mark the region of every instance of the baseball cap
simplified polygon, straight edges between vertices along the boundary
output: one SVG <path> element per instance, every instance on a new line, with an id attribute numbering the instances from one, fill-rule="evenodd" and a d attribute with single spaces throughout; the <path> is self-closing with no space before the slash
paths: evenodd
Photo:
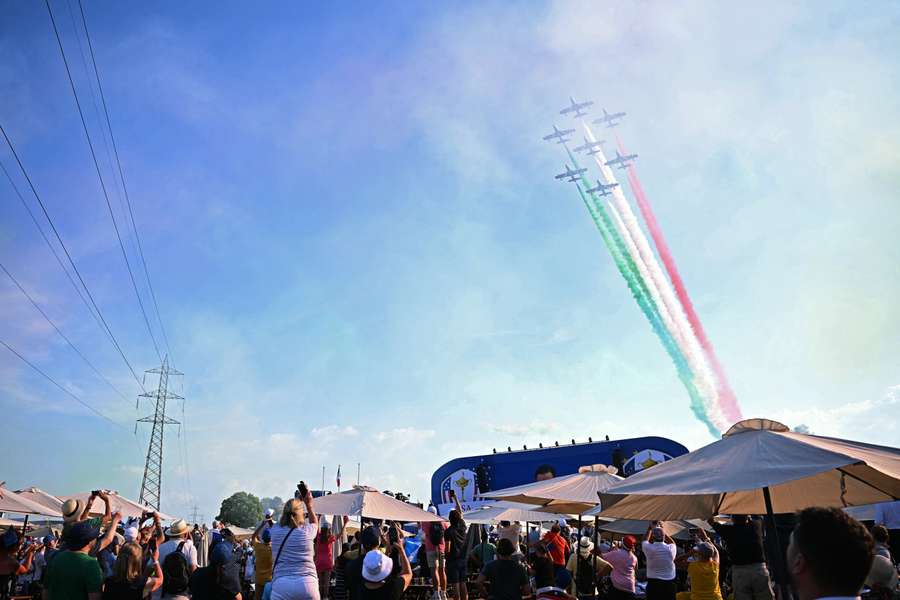
<path id="1" fill-rule="evenodd" d="M 265 516 L 266 518 L 270 518 L 274 516 L 274 509 L 270 508 L 265 511 Z"/>
<path id="2" fill-rule="evenodd" d="M 628 535 L 623 538 L 623 542 L 624 546 L 630 550 L 634 549 L 636 545 L 636 539 L 632 536 Z"/>
<path id="3" fill-rule="evenodd" d="M 73 524 L 66 533 L 65 540 L 71 549 L 78 549 L 82 548 L 92 541 L 98 538 L 101 530 L 96 526 L 92 525 L 90 521 L 81 521 Z"/>
<path id="4" fill-rule="evenodd" d="M 123 534 L 126 542 L 135 542 L 138 537 L 138 528 L 134 526 L 129 527 L 125 528 Z"/>

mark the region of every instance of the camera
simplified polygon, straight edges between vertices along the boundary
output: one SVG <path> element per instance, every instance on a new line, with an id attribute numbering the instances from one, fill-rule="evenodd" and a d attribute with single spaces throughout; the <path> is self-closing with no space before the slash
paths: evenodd
<path id="1" fill-rule="evenodd" d="M 99 496 L 101 492 L 100 490 L 92 490 L 92 495 L 97 496 Z"/>
<path id="2" fill-rule="evenodd" d="M 308 494 L 308 490 L 307 486 L 304 481 L 300 481 L 297 486 L 297 491 L 294 496 L 298 499 L 305 500 Z"/>

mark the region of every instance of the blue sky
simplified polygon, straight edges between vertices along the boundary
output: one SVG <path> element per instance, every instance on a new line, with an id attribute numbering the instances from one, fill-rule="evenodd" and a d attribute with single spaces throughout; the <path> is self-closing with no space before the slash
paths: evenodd
<path id="1" fill-rule="evenodd" d="M 261 495 L 288 494 L 297 478 L 332 480 L 338 462 L 351 482 L 361 461 L 364 481 L 424 498 L 432 470 L 455 456 L 556 439 L 660 434 L 695 448 L 712 440 L 690 410 L 672 366 L 630 297 L 574 191 L 552 180 L 564 157 L 541 139 L 569 94 L 630 112 L 619 133 L 639 158 L 638 169 L 697 307 L 747 415 L 775 418 L 819 432 L 897 446 L 900 348 L 900 197 L 900 8 L 894 3 L 827 2 L 730 4 L 698 2 L 583 2 L 346 5 L 342 10 L 283 5 L 86 2 L 87 15 L 132 202 L 176 365 L 184 372 L 185 436 L 167 441 L 163 509 L 184 514 L 193 502 L 210 518 L 222 497 L 242 488 Z M 0 335 L 67 387 L 122 425 L 99 420 L 6 353 L 0 353 L 0 404 L 6 417 L 1 478 L 14 487 L 34 484 L 59 494 L 107 486 L 136 497 L 148 432 L 133 433 L 137 386 L 71 288 L 6 181 L 0 181 L 0 258 L 67 334 L 128 397 L 124 402 L 83 365 L 8 281 L 0 282 Z M 0 8 L 0 116 L 125 352 L 140 371 L 156 362 L 112 229 L 46 12 L 40 3 L 5 3 Z M 102 135 L 66 1 L 52 3 L 93 135 Z M 26 188 L 5 148 L 0 159 Z M 101 143 L 103 173 L 114 181 Z"/>

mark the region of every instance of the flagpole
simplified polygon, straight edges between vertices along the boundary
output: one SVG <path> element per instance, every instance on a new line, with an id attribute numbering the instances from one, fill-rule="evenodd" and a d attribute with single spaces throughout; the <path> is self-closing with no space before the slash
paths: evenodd
<path id="1" fill-rule="evenodd" d="M 357 485 L 360 485 L 360 464 L 362 463 L 358 463 L 357 466 L 358 466 L 357 481 Z"/>
<path id="2" fill-rule="evenodd" d="M 341 470 L 341 466 L 339 463 L 337 474 L 337 482 L 336 480 L 337 485 L 337 489 L 338 493 L 340 493 L 341 487 L 341 481 L 340 476 Z"/>
<path id="3" fill-rule="evenodd" d="M 320 489 L 321 489 L 323 494 L 324 494 L 325 488 L 325 474 L 326 468 L 324 465 L 322 468 L 322 485 Z"/>

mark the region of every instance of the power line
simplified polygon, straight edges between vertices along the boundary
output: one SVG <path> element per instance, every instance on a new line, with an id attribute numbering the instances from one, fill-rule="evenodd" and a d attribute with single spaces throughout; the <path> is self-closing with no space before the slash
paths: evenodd
<path id="1" fill-rule="evenodd" d="M 0 268 L 31 303 L 34 307 L 62 338 L 101 379 L 120 396 L 123 400 L 127 399 L 125 395 L 108 380 L 57 326 L 11 273 L 7 269 L 1 262 Z"/>
<path id="2" fill-rule="evenodd" d="M 11 140 L 2 125 L 0 125 L 0 132 L 3 136 L 40 207 L 56 238 L 63 250 L 71 266 L 89 299 L 111 341 L 127 366 L 136 381 L 142 390 L 144 389 L 142 381 L 136 374 L 130 362 L 125 355 L 120 345 L 116 339 L 76 265 L 73 260 L 57 229 L 20 158 Z"/>
<path id="3" fill-rule="evenodd" d="M 83 400 L 78 396 L 64 387 L 37 366 L 28 360 L 5 341 L 0 338 L 0 343 L 4 346 L 26 364 L 62 391 L 93 412 L 104 419 L 116 426 L 125 429 L 125 427 L 104 414 Z"/>
<path id="4" fill-rule="evenodd" d="M 79 115 L 101 187 L 120 248 L 143 318 L 158 358 L 162 361 L 162 355 L 159 349 L 143 304 L 115 217 L 109 196 L 96 153 L 87 125 L 68 62 L 49 0 L 45 0 L 45 2 L 67 75 Z"/>
<path id="5" fill-rule="evenodd" d="M 149 291 L 166 348 L 170 356 L 172 355 L 164 325 L 161 316 L 154 290 L 145 258 L 139 233 L 137 229 L 120 159 L 112 127 L 107 104 L 101 81 L 91 38 L 87 24 L 83 7 L 82 0 L 78 0 L 79 8 L 95 76 L 115 158 L 133 231 L 135 235 L 139 255 L 147 282 Z"/>

